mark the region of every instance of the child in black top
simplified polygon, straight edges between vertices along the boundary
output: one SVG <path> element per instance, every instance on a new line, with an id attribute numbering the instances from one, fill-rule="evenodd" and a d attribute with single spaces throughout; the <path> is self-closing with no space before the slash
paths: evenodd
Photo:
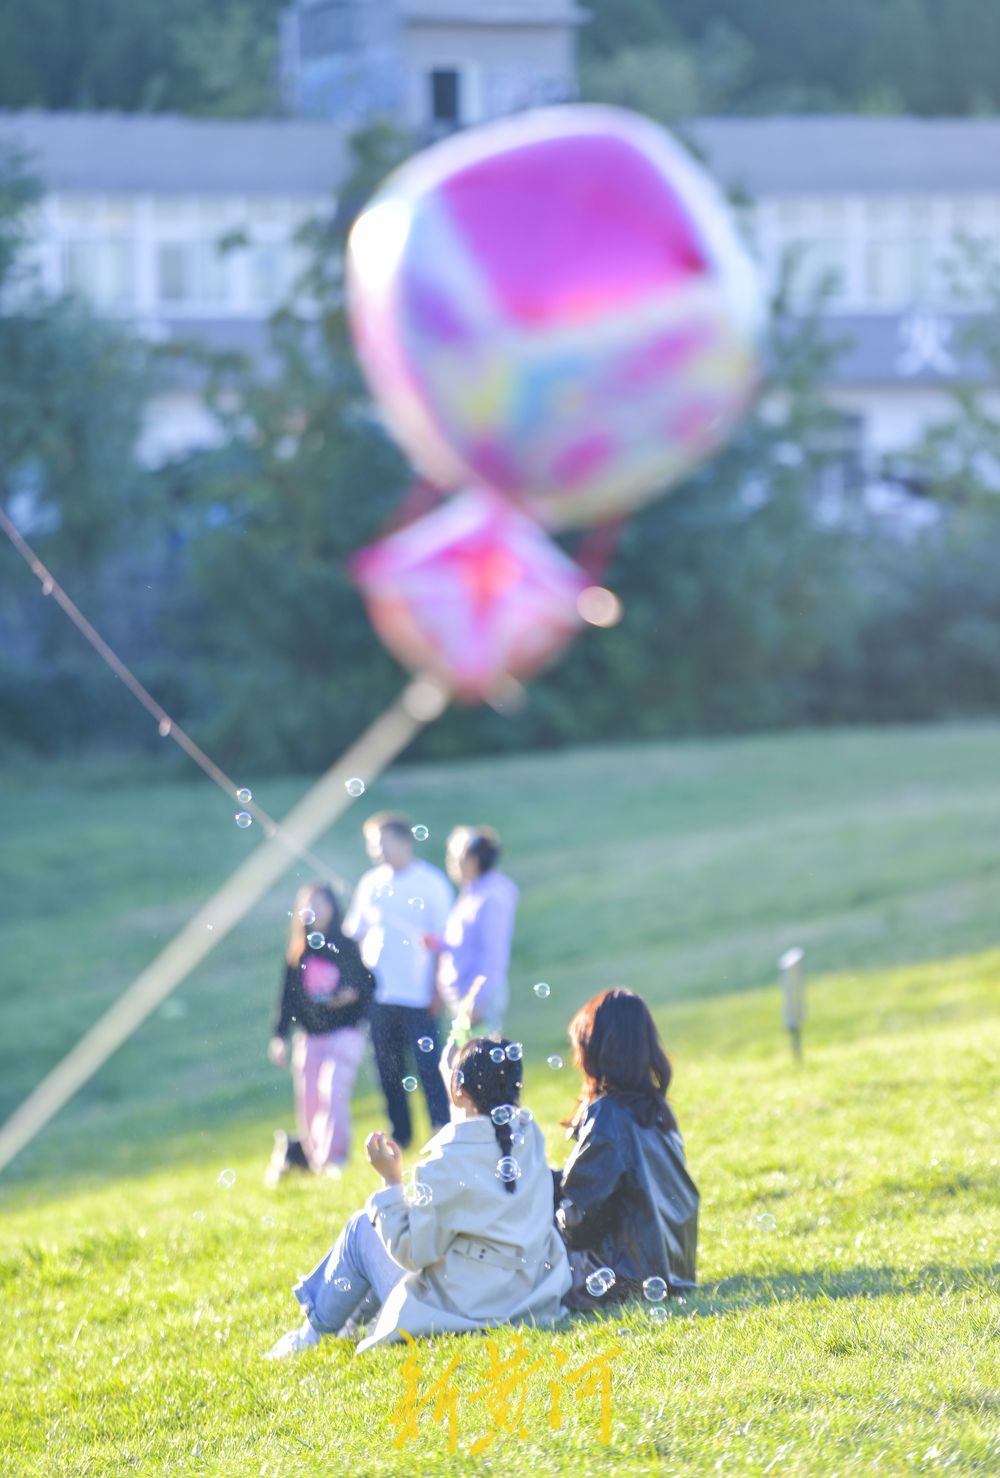
<path id="1" fill-rule="evenodd" d="M 340 906 L 330 887 L 316 883 L 300 890 L 293 909 L 282 988 L 268 1052 L 273 1063 L 283 1067 L 288 1059 L 286 1040 L 292 1031 L 292 1072 L 299 1133 L 298 1142 L 279 1134 L 267 1180 L 272 1185 L 295 1163 L 336 1177 L 347 1158 L 350 1141 L 350 1096 L 366 1040 L 365 1025 L 374 991 L 374 979 L 363 964 L 356 944 L 343 934 Z"/>

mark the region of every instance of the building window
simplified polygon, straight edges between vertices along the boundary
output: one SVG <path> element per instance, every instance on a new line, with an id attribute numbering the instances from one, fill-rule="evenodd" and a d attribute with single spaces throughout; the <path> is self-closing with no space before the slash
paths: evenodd
<path id="1" fill-rule="evenodd" d="M 430 86 L 431 119 L 434 124 L 450 127 L 458 127 L 461 121 L 460 75 L 456 68 L 433 69 L 429 75 Z"/>
<path id="2" fill-rule="evenodd" d="M 157 247 L 157 293 L 159 301 L 166 305 L 221 304 L 228 300 L 228 275 L 226 262 L 214 245 L 201 242 L 163 242 Z"/>
<path id="3" fill-rule="evenodd" d="M 89 239 L 64 241 L 62 245 L 62 283 L 64 291 L 80 294 L 96 306 L 107 308 L 126 307 L 135 301 L 135 260 L 134 249 L 130 241 Z"/>

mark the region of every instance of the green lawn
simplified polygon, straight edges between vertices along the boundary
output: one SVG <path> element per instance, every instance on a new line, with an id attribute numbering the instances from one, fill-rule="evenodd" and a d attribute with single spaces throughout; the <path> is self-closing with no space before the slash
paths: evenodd
<path id="1" fill-rule="evenodd" d="M 457 1355 L 458 1449 L 428 1411 L 416 1439 L 394 1447 L 393 1411 L 404 1391 L 402 1350 L 358 1356 L 331 1342 L 293 1364 L 274 1368 L 258 1356 L 296 1314 L 288 1289 L 376 1181 L 359 1162 L 338 1186 L 301 1181 L 269 1194 L 260 1183 L 273 1126 L 288 1122 L 288 1081 L 263 1058 L 294 871 L 0 1179 L 5 1381 L 0 1450 L 2 1474 L 304 1474 L 449 1472 L 712 1473 L 996 1472 L 1000 1466 L 1000 1070 L 1000 726 L 979 725 L 609 749 L 393 772 L 324 841 L 322 854 L 348 877 L 363 866 L 356 825 L 369 808 L 402 805 L 432 830 L 423 852 L 436 860 L 447 828 L 459 820 L 495 820 L 523 893 L 509 1028 L 525 1042 L 526 1098 L 547 1130 L 554 1164 L 563 1153 L 558 1122 L 574 1098 L 573 1070 L 546 1067 L 577 1004 L 606 983 L 628 982 L 653 1003 L 676 1067 L 675 1101 L 702 1198 L 699 1293 L 657 1325 L 646 1308 L 525 1338 L 529 1358 L 548 1362 L 533 1380 L 520 1435 L 502 1435 L 476 1459 L 467 1450 L 488 1431 L 486 1342 L 451 1338 L 420 1346 L 425 1390 Z M 93 764 L 1 773 L 0 1109 L 9 1110 L 259 839 L 233 826 L 231 805 L 203 781 L 165 785 L 156 769 Z M 554 1339 L 580 1363 L 614 1349 L 611 1445 L 599 1442 L 599 1400 L 564 1395 L 562 1428 L 547 1426 Z M 782 1033 L 774 960 L 791 943 L 806 948 L 810 987 L 805 1062 L 794 1064 Z M 279 815 L 304 788 L 299 782 L 253 784 L 257 799 Z M 368 1076 L 358 1098 L 358 1135 L 381 1122 Z M 546 1002 L 530 993 L 539 977 L 553 986 Z"/>

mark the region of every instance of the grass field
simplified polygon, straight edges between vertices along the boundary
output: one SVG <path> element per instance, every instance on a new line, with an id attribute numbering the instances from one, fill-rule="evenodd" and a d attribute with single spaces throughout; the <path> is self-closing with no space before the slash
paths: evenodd
<path id="1" fill-rule="evenodd" d="M 654 1473 L 996 1472 L 1000 1467 L 1000 902 L 1000 726 L 981 725 L 611 749 L 393 772 L 324 842 L 321 854 L 348 878 L 363 866 L 357 824 L 368 808 L 402 805 L 432 831 L 424 853 L 437 861 L 445 831 L 458 820 L 495 820 L 523 893 L 509 1029 L 525 1043 L 526 1099 L 547 1131 L 553 1164 L 565 1153 L 557 1123 L 575 1097 L 572 1070 L 546 1067 L 577 1004 L 606 983 L 630 983 L 653 1003 L 675 1064 L 675 1102 L 702 1197 L 699 1292 L 658 1325 L 643 1307 L 525 1337 L 529 1359 L 543 1359 L 517 1432 L 469 1456 L 494 1419 L 481 1398 L 489 1346 L 474 1337 L 421 1345 L 424 1391 L 457 1355 L 458 1442 L 426 1411 L 417 1437 L 395 1447 L 394 1409 L 405 1391 L 401 1349 L 360 1356 L 332 1341 L 292 1365 L 273 1367 L 258 1356 L 295 1315 L 288 1290 L 376 1181 L 357 1159 L 340 1185 L 299 1181 L 270 1194 L 260 1183 L 273 1127 L 288 1122 L 289 1082 L 263 1058 L 295 870 L 0 1180 L 0 1270 L 5 1324 L 0 1473 L 27 1474 Z M 0 1110 L 9 1110 L 259 839 L 232 826 L 232 807 L 203 781 L 165 785 L 153 769 L 94 764 L 1 773 Z M 579 1364 L 607 1352 L 613 1372 L 611 1444 L 599 1442 L 599 1400 L 564 1396 L 562 1428 L 547 1425 L 555 1341 Z M 796 1066 L 783 1039 L 774 960 L 791 943 L 805 947 L 810 977 L 805 1062 Z M 292 782 L 254 786 L 256 798 L 278 815 L 304 787 Z M 358 1093 L 358 1137 L 382 1121 L 368 1075 Z M 546 1002 L 530 992 L 539 977 L 553 986 Z"/>

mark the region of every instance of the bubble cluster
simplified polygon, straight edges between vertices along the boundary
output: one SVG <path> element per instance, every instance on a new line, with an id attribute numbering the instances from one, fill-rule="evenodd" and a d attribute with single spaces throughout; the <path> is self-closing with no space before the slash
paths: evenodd
<path id="1" fill-rule="evenodd" d="M 418 1084 L 417 1079 L 412 1076 L 407 1076 L 402 1079 L 402 1085 L 405 1091 L 412 1093 L 417 1090 Z"/>
<path id="2" fill-rule="evenodd" d="M 217 1183 L 229 1190 L 235 1183 L 237 1178 L 235 1169 L 227 1168 L 222 1170 L 217 1178 Z"/>
<path id="3" fill-rule="evenodd" d="M 429 831 L 426 826 L 419 824 L 411 827 L 411 833 L 416 841 L 426 841 L 429 836 Z"/>
<path id="4" fill-rule="evenodd" d="M 426 1053 L 433 1052 L 435 1044 L 433 1038 L 427 1036 L 423 1036 L 417 1039 L 417 1046 L 420 1051 Z"/>
<path id="5" fill-rule="evenodd" d="M 544 981 L 539 981 L 533 987 L 533 993 L 540 999 L 546 999 L 550 994 L 550 985 Z"/>
<path id="6" fill-rule="evenodd" d="M 248 788 L 243 787 L 236 791 L 236 798 L 238 802 L 244 805 L 249 804 L 252 800 L 252 791 Z"/>
<path id="7" fill-rule="evenodd" d="M 234 818 L 237 826 L 241 829 L 246 829 L 252 825 L 252 817 L 247 811 L 241 811 L 236 813 Z"/>
<path id="8" fill-rule="evenodd" d="M 616 1280 L 614 1271 L 608 1267 L 601 1267 L 590 1274 L 586 1280 L 586 1289 L 593 1297 L 600 1297 L 607 1293 L 615 1284 Z"/>
<path id="9" fill-rule="evenodd" d="M 363 780 L 358 777 L 351 777 L 345 783 L 345 788 L 347 792 L 351 797 L 356 798 L 364 794 L 366 788 Z"/>
<path id="10" fill-rule="evenodd" d="M 547 1057 L 547 1064 L 550 1069 L 557 1070 L 561 1069 L 563 1066 L 563 1059 L 557 1054 L 553 1054 Z"/>
<path id="11" fill-rule="evenodd" d="M 521 1176 L 521 1169 L 516 1160 L 511 1156 L 504 1156 L 497 1163 L 495 1174 L 498 1179 L 505 1183 L 516 1181 Z"/>
<path id="12" fill-rule="evenodd" d="M 522 1061 L 523 1056 L 523 1047 L 521 1043 L 513 1042 L 506 1047 L 506 1055 L 509 1061 L 514 1062 Z"/>
<path id="13" fill-rule="evenodd" d="M 307 936 L 307 943 L 309 947 L 315 950 L 323 949 L 325 943 L 325 937 L 323 933 L 319 931 L 312 931 Z"/>
<path id="14" fill-rule="evenodd" d="M 495 1064 L 500 1064 L 504 1062 L 505 1058 L 505 1049 L 499 1046 L 496 1046 L 490 1049 L 490 1059 Z"/>
<path id="15" fill-rule="evenodd" d="M 299 911 L 298 917 L 302 923 L 308 927 L 314 923 L 316 915 L 311 908 L 305 907 Z"/>
<path id="16" fill-rule="evenodd" d="M 652 1302 L 660 1302 L 667 1297 L 668 1289 L 665 1280 L 657 1276 L 652 1276 L 643 1281 L 643 1292 L 646 1299 Z"/>
<path id="17" fill-rule="evenodd" d="M 491 1110 L 491 1118 L 494 1125 L 500 1127 L 510 1123 L 513 1115 L 513 1111 L 509 1105 L 498 1105 Z"/>

